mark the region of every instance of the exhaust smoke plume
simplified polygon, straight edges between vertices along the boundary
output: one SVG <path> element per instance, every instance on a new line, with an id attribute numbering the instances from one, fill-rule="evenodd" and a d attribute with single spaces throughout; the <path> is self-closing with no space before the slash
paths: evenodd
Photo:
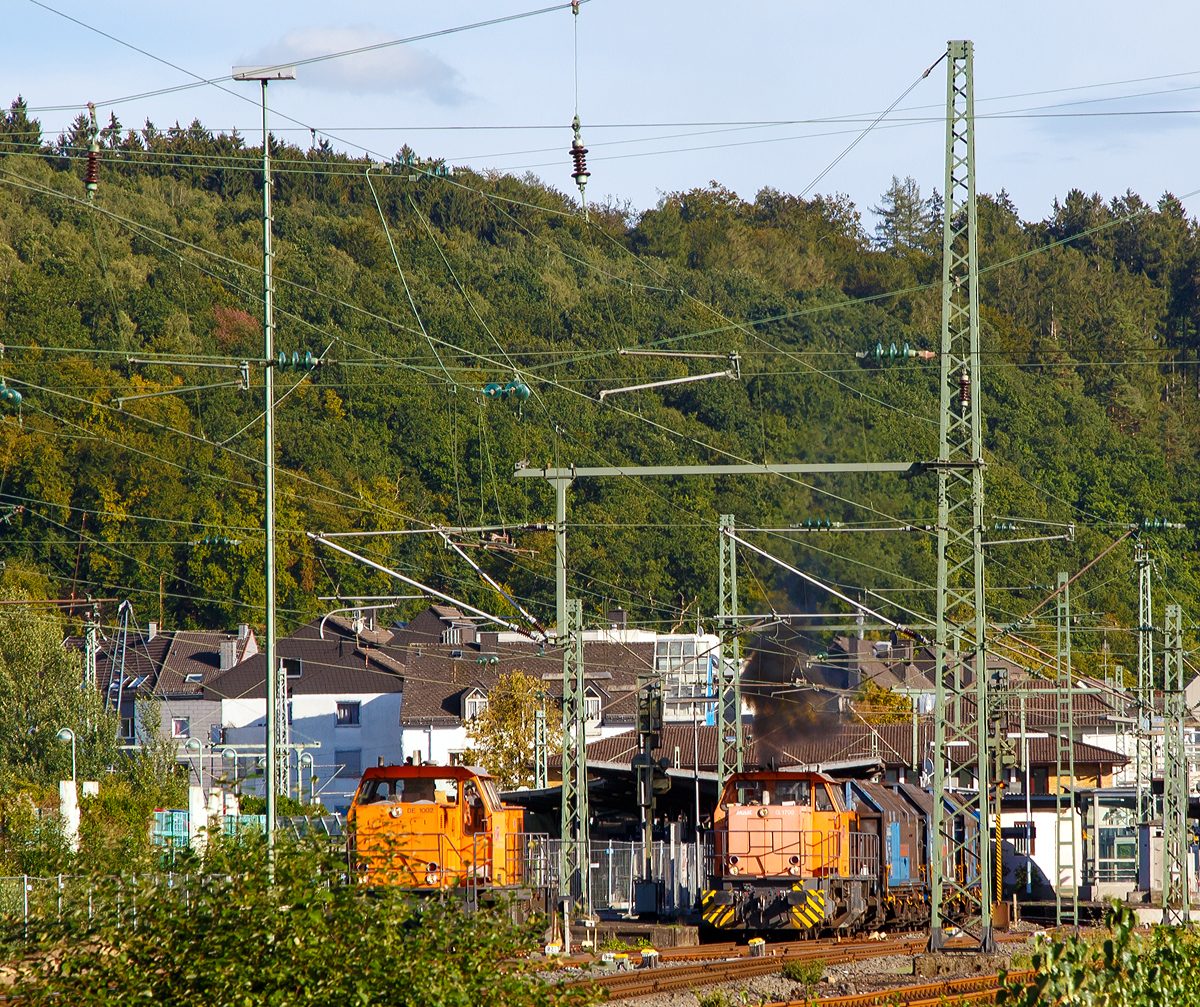
<path id="1" fill-rule="evenodd" d="M 800 684 L 802 691 L 796 685 L 797 673 L 809 659 L 797 635 L 783 631 L 755 640 L 743 676 L 743 697 L 753 710 L 752 736 L 755 746 L 755 762 L 764 767 L 776 767 L 804 763 L 803 742 L 809 738 L 839 732 L 842 721 L 838 693 L 813 687 L 812 668 Z"/>

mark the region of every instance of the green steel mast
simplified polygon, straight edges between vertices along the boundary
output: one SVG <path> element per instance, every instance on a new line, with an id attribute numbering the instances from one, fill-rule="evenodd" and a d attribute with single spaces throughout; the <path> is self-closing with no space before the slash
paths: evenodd
<path id="1" fill-rule="evenodd" d="M 935 736 L 930 949 L 943 948 L 947 905 L 978 906 L 980 950 L 993 950 L 991 871 L 987 869 L 991 827 L 988 753 L 995 743 L 988 730 L 989 697 L 985 655 L 986 614 L 983 543 L 984 471 L 979 387 L 980 355 L 976 198 L 974 161 L 973 44 L 965 39 L 948 42 L 945 198 L 944 208 L 939 450 L 936 466 L 938 482 L 938 531 Z M 951 812 L 944 797 L 952 759 L 961 777 L 972 776 L 975 782 L 961 778 L 963 805 Z M 961 651 L 951 645 L 960 640 L 965 644 Z"/>

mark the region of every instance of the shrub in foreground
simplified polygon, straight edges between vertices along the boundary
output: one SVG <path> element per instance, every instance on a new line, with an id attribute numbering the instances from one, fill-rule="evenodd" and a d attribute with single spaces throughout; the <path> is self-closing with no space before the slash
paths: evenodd
<path id="1" fill-rule="evenodd" d="M 1200 1005 L 1200 943 L 1192 933 L 1181 928 L 1157 927 L 1143 937 L 1136 932 L 1137 920 L 1133 912 L 1115 902 L 1106 915 L 1107 937 L 1102 941 L 1075 936 L 1046 945 L 1031 956 L 1035 974 L 1032 982 L 1014 981 L 1002 987 L 996 1002 L 1003 1007 L 1054 1007 L 1072 1005 L 1083 1007 L 1135 1007 Z"/>
<path id="2" fill-rule="evenodd" d="M 501 909 L 468 915 L 453 905 L 416 901 L 396 891 L 366 891 L 346 881 L 343 863 L 315 848 L 282 848 L 276 857 L 275 884 L 269 883 L 266 850 L 259 843 L 218 850 L 200 873 L 96 879 L 91 898 L 75 900 L 49 919 L 6 919 L 2 936 L 6 992 L 32 1007 L 140 1004 L 179 1007 L 256 1007 L 260 1005 L 474 1007 L 513 1005 L 533 1007 L 583 1007 L 591 998 L 581 991 L 563 991 L 501 964 L 537 945 L 535 924 L 514 927 Z"/>

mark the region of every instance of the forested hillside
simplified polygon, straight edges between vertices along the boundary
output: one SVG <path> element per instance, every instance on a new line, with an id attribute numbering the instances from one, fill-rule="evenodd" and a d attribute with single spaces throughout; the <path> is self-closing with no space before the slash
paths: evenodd
<path id="1" fill-rule="evenodd" d="M 394 593 L 395 583 L 313 545 L 304 532 L 549 522 L 554 502 L 546 484 L 512 477 L 514 465 L 930 459 L 937 450 L 936 360 L 875 361 L 876 345 L 936 349 L 940 326 L 940 205 L 899 180 L 882 199 L 880 228 L 867 232 L 860 209 L 840 195 L 802 199 L 768 188 L 749 201 L 719 186 L 670 195 L 641 215 L 615 205 L 593 207 L 586 224 L 569 196 L 533 178 L 439 172 L 437 160 L 384 165 L 280 145 L 276 189 L 278 349 L 325 357 L 322 367 L 279 370 L 281 614 L 288 627 L 330 606 L 319 595 Z M 259 155 L 239 137 L 214 136 L 201 127 L 129 130 L 110 122 L 94 204 L 84 195 L 85 131 L 48 139 L 15 101 L 0 132 L 0 372 L 22 402 L 0 402 L 1 560 L 40 569 L 59 594 L 131 597 L 143 623 L 163 610 L 167 625 L 225 626 L 262 620 L 262 367 Z M 1058 569 L 1077 571 L 1133 521 L 1198 522 L 1196 442 L 1200 439 L 1200 230 L 1170 194 L 1149 205 L 1132 193 L 1109 200 L 1070 191 L 1044 221 L 1023 221 L 1003 192 L 979 201 L 985 367 L 978 380 L 987 422 L 988 522 L 1019 525 L 995 537 L 1057 534 L 1074 522 L 1075 540 L 997 547 L 989 555 L 990 614 L 1005 623 L 1042 598 Z M 717 514 L 731 512 L 741 525 L 781 528 L 815 519 L 871 527 L 934 523 L 935 480 L 924 476 L 579 481 L 571 488 L 570 579 L 591 618 L 618 602 L 641 624 L 693 624 L 716 609 Z M 933 610 L 934 538 L 917 532 L 755 535 L 762 546 L 874 605 L 908 620 Z M 491 610 L 511 611 L 439 538 L 407 535 L 357 540 L 366 554 Z M 553 621 L 553 545 L 547 532 L 515 531 L 515 551 L 477 548 L 471 554 L 546 621 Z M 1086 574 L 1075 593 L 1082 626 L 1131 625 L 1137 620 L 1130 541 Z M 1157 556 L 1160 594 L 1200 613 L 1193 530 L 1146 532 Z M 744 609 L 845 610 L 746 556 L 740 576 Z M 630 346 L 740 356 L 740 377 L 597 399 L 600 389 L 726 368 L 727 360 L 619 355 Z M 484 386 L 521 379 L 533 391 L 528 401 L 485 397 Z M 249 392 L 238 387 L 240 361 L 251 360 Z M 1116 654 L 1132 649 L 1120 632 L 1106 636 Z M 1099 652 L 1102 634 L 1084 635 L 1077 646 Z M 118 401 L 179 386 L 186 393 Z"/>

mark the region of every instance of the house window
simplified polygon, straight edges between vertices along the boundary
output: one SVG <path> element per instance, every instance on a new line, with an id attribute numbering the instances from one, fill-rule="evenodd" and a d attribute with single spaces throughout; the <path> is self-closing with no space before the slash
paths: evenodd
<path id="1" fill-rule="evenodd" d="M 1031 793 L 1035 795 L 1044 795 L 1048 794 L 1048 767 L 1044 766 L 1034 766 L 1031 772 Z"/>
<path id="2" fill-rule="evenodd" d="M 473 720 L 481 714 L 487 709 L 488 699 L 484 693 L 476 691 L 467 696 L 464 702 L 464 720 L 469 721 Z"/>
<path id="3" fill-rule="evenodd" d="M 336 726 L 341 727 L 360 726 L 360 702 L 337 702 L 337 715 Z"/>
<path id="4" fill-rule="evenodd" d="M 126 740 L 131 740 L 135 737 L 134 718 L 127 717 L 121 719 L 121 739 Z"/>
<path id="5" fill-rule="evenodd" d="M 441 643 L 456 646 L 462 644 L 462 638 L 461 629 L 457 627 L 453 627 L 444 630 L 441 635 Z"/>
<path id="6" fill-rule="evenodd" d="M 203 677 L 203 673 L 197 672 L 185 674 L 185 680 L 187 683 L 196 684 L 202 682 Z"/>
<path id="7" fill-rule="evenodd" d="M 359 778 L 362 774 L 361 764 L 362 752 L 361 748 L 353 750 L 335 750 L 335 756 L 334 761 L 337 768 L 337 778 L 346 780 Z"/>
<path id="8" fill-rule="evenodd" d="M 601 697 L 590 692 L 585 695 L 585 718 L 589 721 L 596 721 L 600 719 L 601 713 Z"/>
<path id="9" fill-rule="evenodd" d="M 190 718 L 172 718 L 172 738 L 185 739 L 190 738 Z"/>
<path id="10" fill-rule="evenodd" d="M 284 669 L 286 679 L 300 679 L 302 676 L 302 661 L 298 658 L 294 658 L 282 657 L 280 662 Z"/>

